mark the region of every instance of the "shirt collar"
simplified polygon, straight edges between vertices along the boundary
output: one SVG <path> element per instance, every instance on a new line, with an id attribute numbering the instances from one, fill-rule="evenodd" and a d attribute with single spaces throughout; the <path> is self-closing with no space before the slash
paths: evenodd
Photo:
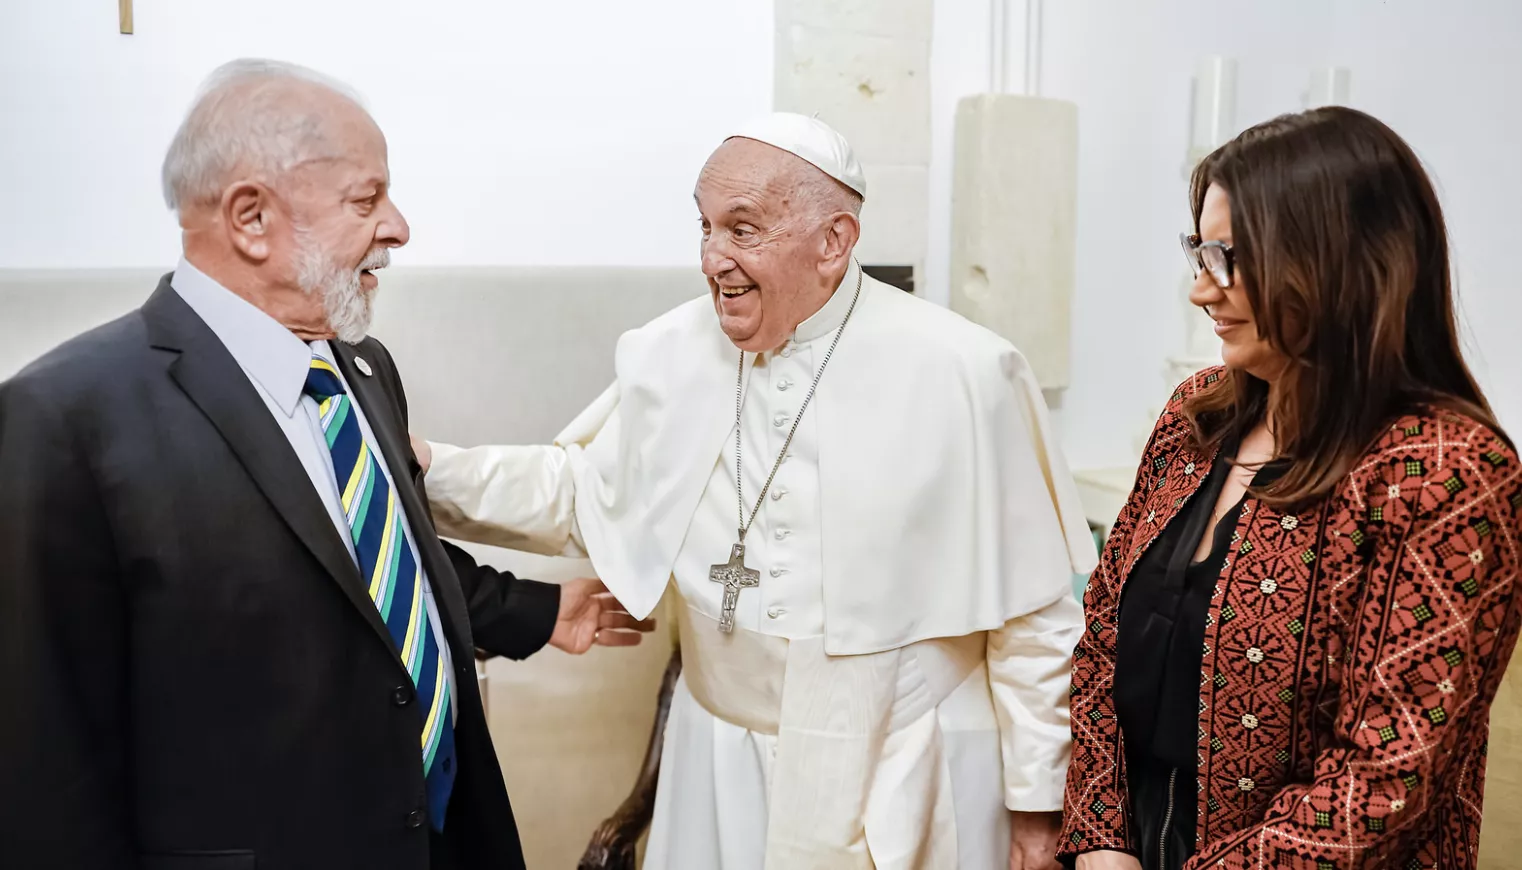
<path id="1" fill-rule="evenodd" d="M 840 284 L 821 308 L 797 327 L 793 337 L 794 343 L 800 344 L 807 343 L 831 333 L 842 324 L 856 294 L 857 278 L 860 268 L 853 257 Z"/>
<path id="2" fill-rule="evenodd" d="M 214 333 L 241 367 L 287 416 L 294 414 L 300 402 L 313 353 L 320 348 L 331 361 L 331 351 L 323 341 L 310 346 L 265 312 L 226 288 L 182 258 L 172 275 L 171 286 Z"/>

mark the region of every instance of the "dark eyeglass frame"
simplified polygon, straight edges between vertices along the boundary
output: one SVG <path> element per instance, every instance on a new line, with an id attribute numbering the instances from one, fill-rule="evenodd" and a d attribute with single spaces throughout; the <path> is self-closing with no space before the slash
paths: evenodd
<path id="1" fill-rule="evenodd" d="M 1198 234 L 1185 232 L 1180 234 L 1180 242 L 1185 255 L 1193 270 L 1194 277 L 1198 278 L 1202 271 L 1208 271 L 1216 285 L 1221 289 L 1227 289 L 1233 286 L 1234 266 L 1233 246 L 1218 240 L 1202 242 Z"/>

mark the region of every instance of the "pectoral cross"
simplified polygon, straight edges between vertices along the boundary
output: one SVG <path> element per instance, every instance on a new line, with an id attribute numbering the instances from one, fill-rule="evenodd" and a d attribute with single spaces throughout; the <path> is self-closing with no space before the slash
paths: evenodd
<path id="1" fill-rule="evenodd" d="M 733 547 L 728 563 L 711 565 L 709 580 L 724 585 L 724 592 L 719 625 L 719 630 L 724 633 L 731 633 L 734 628 L 734 617 L 741 589 L 757 587 L 759 583 L 759 572 L 746 566 L 744 562 L 745 546 L 743 542 L 737 542 Z"/>

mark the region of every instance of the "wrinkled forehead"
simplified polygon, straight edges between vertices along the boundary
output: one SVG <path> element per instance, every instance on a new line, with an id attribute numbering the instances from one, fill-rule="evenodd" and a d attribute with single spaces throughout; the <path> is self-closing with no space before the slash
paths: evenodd
<path id="1" fill-rule="evenodd" d="M 700 172 L 693 193 L 700 210 L 709 218 L 708 209 L 730 210 L 738 203 L 744 203 L 752 209 L 770 214 L 786 214 L 798 202 L 803 186 L 809 182 L 808 172 L 823 174 L 798 156 L 771 145 L 745 138 L 733 138 L 722 143 L 713 153 Z"/>
<path id="2" fill-rule="evenodd" d="M 326 104 L 315 107 L 321 112 L 323 130 L 321 138 L 341 153 L 356 158 L 385 162 L 387 157 L 387 142 L 378 125 L 365 109 L 338 94 L 330 94 L 323 100 Z"/>
<path id="3" fill-rule="evenodd" d="M 340 98 L 329 105 L 320 107 L 320 128 L 314 138 L 313 149 L 297 170 L 332 185 L 343 186 L 359 184 L 389 184 L 388 150 L 384 135 L 372 118 L 360 107 Z"/>

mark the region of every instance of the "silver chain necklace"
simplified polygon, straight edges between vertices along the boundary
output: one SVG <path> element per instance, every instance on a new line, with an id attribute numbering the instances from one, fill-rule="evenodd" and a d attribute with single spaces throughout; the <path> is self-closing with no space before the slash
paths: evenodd
<path id="1" fill-rule="evenodd" d="M 721 633 L 733 632 L 735 611 L 741 589 L 759 586 L 759 572 L 746 566 L 744 560 L 746 535 L 754 522 L 820 382 L 822 376 L 859 301 L 862 285 L 862 273 L 859 262 L 856 266 L 858 275 L 852 301 L 825 355 L 754 506 L 747 519 L 743 487 L 741 436 L 745 351 L 740 351 L 736 385 L 735 449 L 738 519 L 737 542 L 733 545 L 729 562 L 712 565 L 709 579 L 725 586 L 719 626 Z"/>

